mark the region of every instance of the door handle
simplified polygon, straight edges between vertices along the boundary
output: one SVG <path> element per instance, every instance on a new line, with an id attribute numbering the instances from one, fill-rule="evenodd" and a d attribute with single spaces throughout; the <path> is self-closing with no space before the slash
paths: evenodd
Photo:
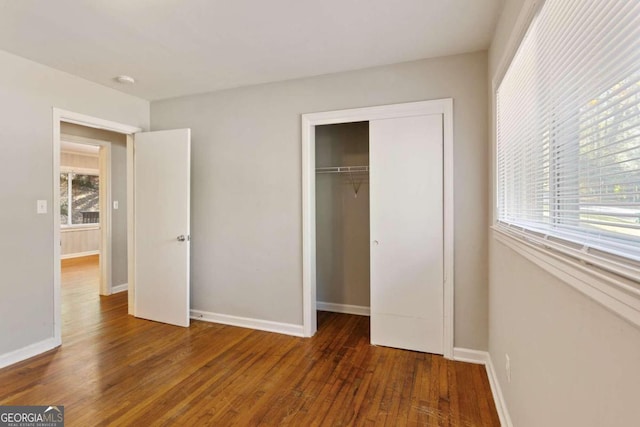
<path id="1" fill-rule="evenodd" d="M 178 241 L 181 242 L 185 242 L 183 241 L 187 240 L 185 236 L 183 235 L 179 235 L 177 238 Z"/>
<path id="2" fill-rule="evenodd" d="M 378 244 L 379 246 L 379 241 L 377 240 L 373 240 L 373 244 L 377 246 Z"/>

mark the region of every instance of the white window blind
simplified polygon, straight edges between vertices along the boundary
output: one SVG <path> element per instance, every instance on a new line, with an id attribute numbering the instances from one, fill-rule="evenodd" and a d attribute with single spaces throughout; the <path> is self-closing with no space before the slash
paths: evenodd
<path id="1" fill-rule="evenodd" d="M 559 248 L 587 257 L 613 260 L 618 266 L 621 258 L 640 262 L 640 0 L 546 0 L 531 24 L 496 92 L 497 134 L 497 211 L 499 223 L 549 242 Z M 624 274 L 637 280 L 637 274 Z"/>

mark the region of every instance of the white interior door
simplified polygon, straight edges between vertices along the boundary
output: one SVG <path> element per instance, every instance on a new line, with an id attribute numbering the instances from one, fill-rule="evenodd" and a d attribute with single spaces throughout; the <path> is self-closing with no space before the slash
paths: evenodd
<path id="1" fill-rule="evenodd" d="M 434 353 L 443 354 L 444 323 L 443 314 L 443 131 L 443 115 L 428 115 L 370 121 L 370 219 L 371 251 L 371 344 Z"/>
<path id="2" fill-rule="evenodd" d="M 136 317 L 182 326 L 189 326 L 190 208 L 190 129 L 175 130 L 139 133 L 135 135 L 134 148 L 134 202 L 135 232 L 134 239 L 135 285 L 134 304 Z"/>

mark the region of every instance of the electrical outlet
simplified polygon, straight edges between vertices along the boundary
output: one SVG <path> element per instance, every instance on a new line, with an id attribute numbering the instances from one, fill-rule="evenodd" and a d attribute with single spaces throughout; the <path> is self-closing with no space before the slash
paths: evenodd
<path id="1" fill-rule="evenodd" d="M 511 369 L 510 356 L 507 354 L 505 354 L 505 368 L 506 372 L 507 380 L 510 384 L 511 381 Z"/>

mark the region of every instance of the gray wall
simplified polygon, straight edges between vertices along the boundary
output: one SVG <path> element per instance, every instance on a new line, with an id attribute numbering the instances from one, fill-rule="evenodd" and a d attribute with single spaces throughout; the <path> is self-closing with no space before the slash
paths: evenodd
<path id="1" fill-rule="evenodd" d="M 53 284 L 54 280 L 53 243 L 54 226 L 52 201 L 54 185 L 53 174 L 53 138 L 52 107 L 59 108 L 142 127 L 149 127 L 149 106 L 148 102 L 84 80 L 16 56 L 0 51 L 0 140 L 2 144 L 2 168 L 0 168 L 0 182 L 5 183 L 0 190 L 0 222 L 2 229 L 0 252 L 2 276 L 0 283 L 0 355 L 53 337 Z M 48 214 L 36 215 L 36 199 L 47 199 L 49 207 Z"/>
<path id="2" fill-rule="evenodd" d="M 111 181 L 112 201 L 119 201 L 119 210 L 112 209 L 112 286 L 119 286 L 128 282 L 127 259 L 127 192 L 126 169 L 126 135 L 68 123 L 61 123 L 61 133 L 111 142 L 111 164 L 112 170 Z"/>
<path id="3" fill-rule="evenodd" d="M 490 294 L 489 349 L 514 426 L 521 427 L 556 426 L 626 426 L 637 425 L 640 418 L 640 407 L 637 403 L 637 390 L 640 383 L 640 330 L 507 247 L 490 237 Z M 524 0 L 507 0 L 490 53 L 490 77 L 496 71 L 516 19 Z M 511 356 L 512 383 L 507 382 L 505 371 L 505 353 Z"/>
<path id="4" fill-rule="evenodd" d="M 482 350 L 487 348 L 487 189 L 486 185 L 487 163 L 487 53 L 479 52 L 271 84 L 260 85 L 151 103 L 152 126 L 154 130 L 188 127 L 192 130 L 192 308 L 211 312 L 302 325 L 302 228 L 300 115 L 304 113 L 452 97 L 454 101 L 455 259 L 455 345 Z"/>
<path id="5" fill-rule="evenodd" d="M 317 301 L 370 307 L 369 216 L 369 195 L 368 174 L 354 174 L 350 177 L 345 174 L 316 174 L 316 277 Z M 316 167 L 345 166 L 365 166 L 369 164 L 369 122 L 320 126 L 316 127 Z"/>

